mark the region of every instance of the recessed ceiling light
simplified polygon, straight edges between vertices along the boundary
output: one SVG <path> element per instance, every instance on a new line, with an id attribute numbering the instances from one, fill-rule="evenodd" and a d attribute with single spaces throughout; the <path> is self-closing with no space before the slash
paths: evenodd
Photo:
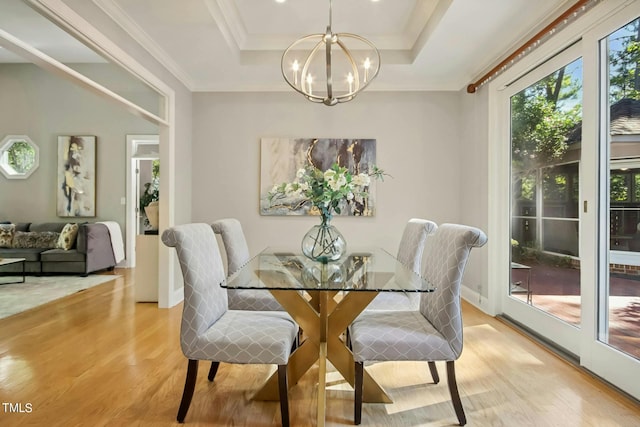
<path id="1" fill-rule="evenodd" d="M 276 0 L 277 3 L 283 3 L 287 0 Z"/>

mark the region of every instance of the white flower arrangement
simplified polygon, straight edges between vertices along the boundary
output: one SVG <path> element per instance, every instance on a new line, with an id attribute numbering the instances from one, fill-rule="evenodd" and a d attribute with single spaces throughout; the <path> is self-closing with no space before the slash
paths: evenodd
<path id="1" fill-rule="evenodd" d="M 322 171 L 310 165 L 297 171 L 295 182 L 275 184 L 268 195 L 268 199 L 271 204 L 277 201 L 299 199 L 298 207 L 309 203 L 311 210 L 317 209 L 318 213 L 323 217 L 323 221 L 329 221 L 332 217 L 333 212 L 340 214 L 342 210 L 341 203 L 363 203 L 368 194 L 368 188 L 371 183 L 371 177 L 383 180 L 384 171 L 373 165 L 371 173 L 361 173 L 354 175 L 346 168 L 334 163 L 330 169 Z"/>

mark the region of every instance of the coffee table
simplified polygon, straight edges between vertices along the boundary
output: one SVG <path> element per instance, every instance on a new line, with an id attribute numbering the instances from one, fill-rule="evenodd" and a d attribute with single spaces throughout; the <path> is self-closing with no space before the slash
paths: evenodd
<path id="1" fill-rule="evenodd" d="M 0 267 L 7 265 L 18 263 L 22 263 L 22 280 L 20 281 L 0 282 L 0 285 L 10 284 L 17 283 L 24 283 L 25 281 L 25 258 L 3 258 L 1 259 L 0 260 Z M 4 275 L 0 270 L 0 276 L 4 276 Z"/>

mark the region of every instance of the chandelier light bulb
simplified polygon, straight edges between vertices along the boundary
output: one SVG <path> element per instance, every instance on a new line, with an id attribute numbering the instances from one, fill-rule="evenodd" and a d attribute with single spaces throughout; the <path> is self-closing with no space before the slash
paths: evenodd
<path id="1" fill-rule="evenodd" d="M 347 76 L 347 80 L 349 87 L 349 92 L 353 92 L 353 86 L 354 78 L 352 73 L 350 71 Z"/>
<path id="2" fill-rule="evenodd" d="M 286 82 L 295 90 L 311 101 L 331 106 L 354 99 L 357 94 L 367 87 L 378 74 L 380 66 L 380 54 L 376 47 L 368 40 L 358 35 L 349 33 L 333 33 L 331 26 L 332 20 L 332 0 L 329 0 L 329 24 L 324 33 L 307 35 L 295 41 L 283 53 L 281 63 L 281 71 Z M 346 76 L 346 80 L 334 79 L 335 76 Z M 316 84 L 313 88 L 314 79 Z"/>
<path id="3" fill-rule="evenodd" d="M 306 81 L 308 86 L 307 90 L 309 94 L 309 95 L 313 95 L 312 88 L 313 79 L 311 75 L 309 73 L 306 78 Z"/>
<path id="4" fill-rule="evenodd" d="M 294 75 L 294 84 L 296 84 L 297 86 L 298 78 L 299 64 L 297 60 L 297 58 L 293 63 L 292 67 Z"/>
<path id="5" fill-rule="evenodd" d="M 371 66 L 370 58 L 368 57 L 367 57 L 364 62 L 364 72 L 365 70 L 364 77 L 364 82 L 367 82 L 368 78 L 368 73 Z"/>

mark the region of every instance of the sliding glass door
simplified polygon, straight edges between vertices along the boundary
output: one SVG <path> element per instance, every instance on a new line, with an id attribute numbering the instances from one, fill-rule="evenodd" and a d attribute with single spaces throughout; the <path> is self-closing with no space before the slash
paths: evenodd
<path id="1" fill-rule="evenodd" d="M 506 279 L 501 288 L 501 312 L 575 357 L 581 365 L 635 397 L 640 398 L 640 313 L 640 1 L 620 5 L 599 17 L 563 50 L 505 86 L 500 96 L 508 141 L 510 228 L 503 240 L 509 239 L 510 256 L 503 265 Z"/>
<path id="2" fill-rule="evenodd" d="M 578 330 L 581 324 L 580 217 L 580 169 L 581 151 L 580 128 L 582 117 L 582 74 L 583 62 L 578 47 L 574 46 L 517 82 L 510 88 L 509 107 L 511 191 L 510 279 L 505 313 L 523 323 L 536 325 L 537 332 L 544 334 L 572 352 L 578 351 Z"/>
<path id="3" fill-rule="evenodd" d="M 593 298 L 594 313 L 591 323 L 595 330 L 591 337 L 585 337 L 581 362 L 599 375 L 636 397 L 640 397 L 640 385 L 637 379 L 640 375 L 640 72 L 640 5 L 636 2 L 624 13 L 618 14 L 592 31 L 593 43 L 598 45 L 598 63 L 597 84 L 599 104 L 598 139 L 599 154 L 598 159 L 600 174 L 598 178 L 599 240 L 597 257 L 598 278 Z"/>
<path id="4" fill-rule="evenodd" d="M 601 42 L 606 71 L 603 87 L 605 88 L 606 109 L 609 113 L 602 133 L 607 147 L 609 184 L 608 188 L 609 214 L 608 240 L 610 245 L 609 273 L 601 288 L 601 315 L 598 331 L 599 340 L 635 358 L 640 358 L 640 75 L 638 71 L 640 67 L 640 19 L 635 19 L 613 32 Z"/>

